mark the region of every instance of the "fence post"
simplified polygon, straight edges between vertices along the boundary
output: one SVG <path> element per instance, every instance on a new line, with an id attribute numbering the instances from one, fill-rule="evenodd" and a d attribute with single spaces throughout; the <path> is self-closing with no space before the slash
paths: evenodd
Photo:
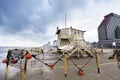
<path id="1" fill-rule="evenodd" d="M 116 54 L 117 64 L 118 62 L 118 68 L 120 68 L 120 54 L 118 50 L 116 48 L 114 51 L 114 54 Z"/>
<path id="2" fill-rule="evenodd" d="M 65 77 L 67 77 L 67 53 L 68 52 L 64 51 L 64 69 Z"/>
<path id="3" fill-rule="evenodd" d="M 26 80 L 27 76 L 27 71 L 26 73 L 27 69 L 27 61 L 28 61 L 26 57 L 25 59 L 24 70 L 24 79 L 22 80 Z"/>
<path id="4" fill-rule="evenodd" d="M 98 53 L 97 50 L 95 54 L 96 60 L 97 69 L 98 73 L 100 73 L 99 62 L 98 57 Z"/>
<path id="5" fill-rule="evenodd" d="M 8 63 L 7 61 L 6 66 L 5 76 L 5 80 L 7 80 L 8 70 Z"/>

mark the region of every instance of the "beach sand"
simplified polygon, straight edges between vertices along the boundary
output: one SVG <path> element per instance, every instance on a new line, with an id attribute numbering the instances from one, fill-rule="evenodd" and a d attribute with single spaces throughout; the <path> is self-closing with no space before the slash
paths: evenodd
<path id="1" fill-rule="evenodd" d="M 67 77 L 64 76 L 64 72 L 63 61 L 61 61 L 56 65 L 55 66 L 53 70 L 52 70 L 47 66 L 36 60 L 32 63 L 32 66 L 31 63 L 30 59 L 28 62 L 27 76 L 27 80 L 119 80 L 120 78 L 120 68 L 119 70 L 117 64 L 116 59 L 112 60 L 108 60 L 108 57 L 112 54 L 112 50 L 104 50 L 104 53 L 103 54 L 99 54 L 100 71 L 100 72 L 98 75 L 96 64 L 96 59 L 94 58 L 92 58 L 90 62 L 83 68 L 83 73 L 85 73 L 81 76 L 77 74 L 78 70 L 72 63 L 70 59 L 68 59 L 68 66 L 67 73 Z M 89 58 L 80 58 L 78 59 L 74 58 L 73 61 L 80 66 L 82 66 L 89 60 L 91 59 Z M 23 80 L 23 71 L 20 71 L 16 73 L 17 74 L 10 78 L 8 79 L 10 80 Z M 45 61 L 48 62 L 50 64 L 54 62 L 54 61 L 47 60 L 49 61 Z M 54 56 L 53 54 L 52 56 Z M 10 72 L 9 74 L 11 74 Z"/>

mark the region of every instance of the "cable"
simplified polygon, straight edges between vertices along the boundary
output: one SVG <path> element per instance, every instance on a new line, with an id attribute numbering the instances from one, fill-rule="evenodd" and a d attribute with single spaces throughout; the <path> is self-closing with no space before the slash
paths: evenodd
<path id="1" fill-rule="evenodd" d="M 62 60 L 61 58 L 65 55 L 63 55 L 53 64 L 56 65 L 59 61 L 63 61 Z"/>
<path id="2" fill-rule="evenodd" d="M 92 59 L 92 56 L 81 68 L 81 69 L 85 67 Z"/>
<path id="3" fill-rule="evenodd" d="M 73 59 L 71 57 L 71 60 L 74 66 L 75 66 L 80 70 L 82 70 L 92 59 L 92 57 L 90 57 L 90 59 L 81 67 L 78 66 L 78 65 L 74 63 Z"/>
<path id="4" fill-rule="evenodd" d="M 109 58 L 109 57 L 103 54 L 102 54 L 99 56 L 103 59 L 108 60 Z M 105 53 L 108 54 L 110 53 Z M 110 55 L 109 54 L 109 56 L 110 56 Z"/>
<path id="5" fill-rule="evenodd" d="M 45 63 L 39 59 L 35 57 L 38 55 L 32 55 L 33 58 L 39 61 L 47 66 L 49 66 L 49 64 Z"/>
<path id="6" fill-rule="evenodd" d="M 51 66 L 47 63 L 43 63 L 45 62 L 41 61 L 42 60 L 35 57 L 38 55 L 32 55 L 33 58 L 38 60 L 42 63 L 48 66 Z M 53 64 L 56 65 L 59 61 L 63 60 L 61 59 L 63 56 L 63 55 Z M 44 59 L 43 58 L 43 60 L 44 60 Z"/>

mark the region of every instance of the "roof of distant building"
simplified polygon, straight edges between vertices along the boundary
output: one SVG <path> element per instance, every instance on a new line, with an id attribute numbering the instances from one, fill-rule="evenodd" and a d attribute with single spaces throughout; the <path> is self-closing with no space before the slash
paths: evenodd
<path id="1" fill-rule="evenodd" d="M 111 18 L 111 17 L 115 17 L 120 18 L 120 15 L 114 13 L 110 13 L 106 15 L 105 14 L 104 19 L 101 23 L 98 28 L 107 26 L 107 25 L 109 22 Z"/>

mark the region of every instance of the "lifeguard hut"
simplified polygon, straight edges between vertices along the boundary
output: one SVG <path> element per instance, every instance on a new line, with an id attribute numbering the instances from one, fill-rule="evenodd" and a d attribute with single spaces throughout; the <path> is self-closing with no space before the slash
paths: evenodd
<path id="1" fill-rule="evenodd" d="M 84 34 L 86 31 L 81 30 L 72 28 L 72 25 L 71 27 L 60 29 L 57 27 L 57 33 L 56 31 L 58 43 L 58 48 L 62 50 L 65 50 L 69 51 L 70 54 L 68 55 L 73 55 L 75 52 L 75 56 L 77 54 L 78 57 L 82 56 L 81 57 L 91 56 L 92 58 L 92 46 L 86 42 L 84 38 Z"/>

